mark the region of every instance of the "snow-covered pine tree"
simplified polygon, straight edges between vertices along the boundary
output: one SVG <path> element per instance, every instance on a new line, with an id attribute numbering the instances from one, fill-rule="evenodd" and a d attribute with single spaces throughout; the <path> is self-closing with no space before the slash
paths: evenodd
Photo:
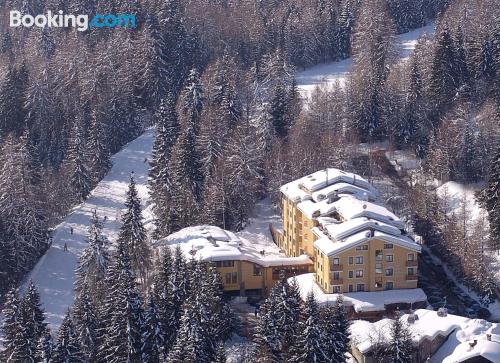
<path id="1" fill-rule="evenodd" d="M 149 173 L 149 183 L 151 187 L 151 197 L 154 204 L 155 224 L 156 228 L 155 232 L 156 236 L 163 236 L 168 235 L 171 231 L 169 220 L 171 181 L 169 166 L 172 149 L 177 139 L 179 132 L 179 124 L 173 95 L 169 92 L 161 102 L 159 109 L 155 116 L 157 131 L 153 147 Z"/>
<path id="2" fill-rule="evenodd" d="M 297 342 L 291 348 L 292 355 L 290 360 L 293 362 L 312 362 L 317 363 L 327 361 L 328 357 L 326 354 L 324 343 L 325 343 L 324 332 L 321 325 L 320 312 L 319 306 L 312 291 L 308 295 L 303 307 L 302 320 L 299 325 Z"/>
<path id="3" fill-rule="evenodd" d="M 342 297 L 339 296 L 334 304 L 325 306 L 322 310 L 322 315 L 321 324 L 325 339 L 324 346 L 326 356 L 330 358 L 333 363 L 344 363 L 347 361 L 346 354 L 350 351 L 349 324 Z"/>
<path id="4" fill-rule="evenodd" d="M 339 28 L 337 37 L 338 51 L 340 58 L 348 58 L 351 54 L 351 38 L 354 25 L 355 22 L 354 7 L 352 4 L 352 0 L 344 0 L 341 5 L 339 17 Z"/>
<path id="5" fill-rule="evenodd" d="M 9 66 L 4 74 L 3 79 L 0 79 L 0 133 L 5 134 L 10 132 L 14 132 L 18 135 L 21 133 L 24 125 L 24 119 L 23 96 L 22 91 L 24 86 L 21 71 L 16 70 L 13 66 Z"/>
<path id="6" fill-rule="evenodd" d="M 1 329 L 3 336 L 3 343 L 4 349 L 0 355 L 6 362 L 7 359 L 12 353 L 14 349 L 14 344 L 16 341 L 16 337 L 22 328 L 22 322 L 20 312 L 21 302 L 17 288 L 12 288 L 6 295 L 3 311 L 3 321 Z"/>
<path id="7" fill-rule="evenodd" d="M 89 290 L 84 282 L 84 286 L 79 291 L 75 300 L 73 311 L 73 315 L 75 334 L 81 346 L 82 351 L 89 362 L 94 362 L 97 358 L 98 348 L 101 343 L 99 340 L 99 329 L 101 329 L 97 306 L 94 303 L 91 298 Z M 105 288 L 102 284 L 99 288 Z"/>
<path id="8" fill-rule="evenodd" d="M 104 297 L 107 293 L 104 287 L 106 274 L 109 263 L 109 257 L 108 246 L 109 242 L 103 234 L 103 225 L 99 218 L 96 209 L 92 213 L 91 221 L 88 231 L 87 241 L 88 245 L 83 252 L 75 272 L 75 290 L 78 292 L 82 290 L 85 285 L 92 294 L 92 298 L 94 302 L 104 302 Z"/>
<path id="9" fill-rule="evenodd" d="M 189 293 L 189 280 L 188 269 L 186 261 L 182 251 L 179 245 L 177 245 L 174 251 L 174 257 L 171 277 L 168 282 L 170 286 L 170 290 L 172 295 L 172 306 L 174 307 L 173 318 L 170 323 L 174 332 L 176 331 L 180 323 L 180 319 L 183 311 L 182 309 L 182 305 L 187 298 Z"/>
<path id="10" fill-rule="evenodd" d="M 131 265 L 130 257 L 127 243 L 123 240 L 119 239 L 114 258 L 108 272 L 107 280 L 108 288 L 108 297 L 101 315 L 103 319 L 103 330 L 101 333 L 103 338 L 103 342 L 98 353 L 98 359 L 114 363 L 122 362 L 137 363 L 141 362 L 141 352 L 142 344 L 141 340 L 142 332 L 141 316 L 142 318 L 141 297 L 136 286 L 135 277 Z"/>
<path id="11" fill-rule="evenodd" d="M 133 173 L 131 173 L 129 187 L 127 192 L 125 204 L 126 211 L 122 216 L 122 225 L 119 234 L 118 239 L 127 245 L 131 260 L 131 264 L 134 274 L 140 277 L 144 284 L 151 266 L 151 252 L 143 222 L 140 197 L 139 198 Z"/>
<path id="12" fill-rule="evenodd" d="M 214 363 L 226 363 L 227 361 L 226 353 L 224 348 L 224 344 L 223 341 L 219 341 L 217 344 L 215 355 L 212 361 Z"/>
<path id="13" fill-rule="evenodd" d="M 450 103 L 454 98 L 458 81 L 457 69 L 455 69 L 455 46 L 448 28 L 446 24 L 437 36 L 435 51 L 430 69 L 429 86 L 430 97 L 438 112 L 442 112 Z"/>
<path id="14" fill-rule="evenodd" d="M 110 153 L 106 138 L 105 130 L 98 115 L 98 110 L 93 110 L 92 117 L 88 137 L 88 149 L 92 151 L 89 155 L 89 166 L 92 176 L 93 183 L 96 184 L 102 179 L 111 168 Z"/>
<path id="15" fill-rule="evenodd" d="M 411 332 L 405 322 L 403 321 L 399 312 L 396 312 L 393 322 L 391 324 L 391 335 L 390 344 L 389 348 L 391 357 L 391 362 L 396 363 L 410 363 L 413 361 L 412 354 L 414 351 L 412 336 Z"/>
<path id="16" fill-rule="evenodd" d="M 176 328 L 178 325 L 177 317 L 175 313 L 179 306 L 174 306 L 173 293 L 173 286 L 171 282 L 173 271 L 173 266 L 174 262 L 171 250 L 169 247 L 162 252 L 160 264 L 154 278 L 153 295 L 154 302 L 159 316 L 159 324 L 161 328 L 160 334 L 160 338 L 163 343 L 160 351 L 166 355 L 174 343 L 176 334 Z"/>
<path id="17" fill-rule="evenodd" d="M 182 92 L 181 103 L 182 111 L 185 127 L 193 129 L 195 134 L 198 135 L 200 128 L 201 116 L 204 106 L 205 99 L 204 92 L 204 87 L 201 81 L 199 73 L 196 69 L 191 69 Z"/>
<path id="18" fill-rule="evenodd" d="M 52 354 L 54 347 L 54 343 L 51 335 L 49 329 L 43 333 L 38 342 L 36 354 L 36 361 L 40 363 L 52 363 Z"/>
<path id="19" fill-rule="evenodd" d="M 488 218 L 490 229 L 490 237 L 491 243 L 497 251 L 500 250 L 500 145 L 492 159 L 488 181 L 483 193 L 483 204 L 488 212 Z"/>
<path id="20" fill-rule="evenodd" d="M 150 298 L 147 307 L 144 313 L 143 321 L 142 346 L 141 352 L 142 356 L 142 362 L 157 363 L 163 361 L 163 354 L 165 342 L 164 341 L 164 333 L 165 329 L 162 322 L 162 313 L 158 308 L 155 302 L 155 298 Z"/>
<path id="21" fill-rule="evenodd" d="M 275 132 L 275 133 L 279 138 L 283 138 L 287 135 L 289 127 L 291 126 L 287 117 L 287 106 L 288 108 L 286 89 L 282 82 L 278 82 L 275 87 L 273 91 L 272 101 L 271 99 L 270 113 Z"/>
<path id="22" fill-rule="evenodd" d="M 82 122 L 81 120 L 77 119 L 74 123 L 67 156 L 66 160 L 69 182 L 72 188 L 76 202 L 81 202 L 87 198 L 92 188 L 93 183 L 88 162 L 88 152 Z"/>
<path id="23" fill-rule="evenodd" d="M 172 231 L 175 231 L 195 223 L 198 217 L 195 211 L 198 205 L 201 201 L 203 188 L 203 174 L 201 164 L 200 156 L 196 148 L 196 138 L 194 130 L 188 126 L 179 137 L 172 151 L 171 162 L 170 166 L 172 180 L 170 218 Z"/>
<path id="24" fill-rule="evenodd" d="M 79 340 L 74 327 L 70 312 L 68 310 L 59 329 L 55 345 L 53 349 L 51 362 L 56 363 L 85 363 L 86 360 L 82 351 Z"/>

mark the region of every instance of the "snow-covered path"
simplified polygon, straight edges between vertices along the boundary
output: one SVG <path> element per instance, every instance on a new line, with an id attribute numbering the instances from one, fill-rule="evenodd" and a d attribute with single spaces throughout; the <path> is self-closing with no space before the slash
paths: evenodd
<path id="1" fill-rule="evenodd" d="M 345 83 L 352 64 L 352 58 L 348 58 L 341 61 L 321 64 L 312 67 L 298 73 L 296 77 L 299 90 L 304 97 L 308 97 L 317 85 L 325 84 L 326 85 L 331 85 L 338 81 L 342 87 Z M 418 38 L 425 33 L 429 35 L 434 34 L 434 22 L 423 27 L 403 34 L 398 35 L 398 40 L 396 46 L 400 59 L 408 58 L 416 46 Z"/>
<path id="2" fill-rule="evenodd" d="M 43 306 L 47 314 L 47 320 L 52 328 L 59 326 L 68 308 L 72 305 L 74 297 L 73 290 L 74 272 L 79 256 L 87 245 L 85 239 L 92 211 L 96 209 L 101 218 L 107 217 L 104 227 L 104 232 L 111 241 L 115 241 L 120 225 L 120 217 L 125 200 L 125 194 L 128 188 L 130 172 L 134 171 L 138 192 L 142 200 L 142 207 L 146 208 L 148 201 L 147 176 L 149 163 L 145 162 L 145 158 L 149 159 L 154 139 L 154 130 L 148 130 L 144 134 L 128 144 L 119 152 L 112 157 L 113 167 L 103 180 L 96 187 L 87 201 L 75 208 L 55 230 L 52 245 L 28 276 L 27 281 L 31 279 L 38 286 Z M 64 243 L 67 243 L 68 251 L 64 251 Z M 71 226 L 74 230 L 71 235 Z"/>

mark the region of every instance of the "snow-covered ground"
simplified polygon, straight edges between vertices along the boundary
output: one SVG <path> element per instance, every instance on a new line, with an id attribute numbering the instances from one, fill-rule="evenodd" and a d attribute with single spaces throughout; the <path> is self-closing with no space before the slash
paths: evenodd
<path id="1" fill-rule="evenodd" d="M 128 188 L 130 172 L 134 172 L 139 195 L 142 200 L 143 208 L 147 207 L 148 199 L 147 177 L 149 164 L 144 160 L 150 157 L 154 136 L 154 130 L 148 130 L 144 134 L 128 144 L 122 150 L 112 157 L 113 166 L 111 170 L 92 192 L 87 201 L 76 207 L 54 231 L 52 245 L 28 276 L 27 281 L 31 279 L 38 286 L 43 306 L 47 314 L 47 320 L 53 329 L 60 324 L 68 308 L 72 305 L 74 297 L 73 289 L 74 273 L 80 255 L 87 245 L 85 240 L 92 212 L 95 208 L 101 218 L 107 217 L 104 227 L 104 233 L 112 243 L 116 239 L 120 226 L 120 218 L 125 200 L 125 194 Z M 64 251 L 64 244 L 67 244 L 68 252 Z"/>
<path id="2" fill-rule="evenodd" d="M 342 87 L 345 83 L 352 65 L 352 58 L 348 58 L 340 61 L 321 64 L 316 65 L 298 73 L 296 77 L 299 90 L 304 97 L 308 98 L 316 86 L 323 85 L 329 87 L 337 83 Z M 398 35 L 397 40 L 396 47 L 399 58 L 404 59 L 408 58 L 416 46 L 418 38 L 424 34 L 432 35 L 434 32 L 434 22 L 423 27 L 403 34 Z"/>

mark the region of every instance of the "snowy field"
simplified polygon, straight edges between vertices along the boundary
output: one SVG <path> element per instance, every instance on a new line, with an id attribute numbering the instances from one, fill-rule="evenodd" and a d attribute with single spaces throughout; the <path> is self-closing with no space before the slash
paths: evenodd
<path id="1" fill-rule="evenodd" d="M 145 208 L 148 199 L 147 178 L 149 165 L 144 159 L 150 157 L 154 135 L 154 130 L 149 130 L 141 136 L 127 145 L 119 152 L 112 157 L 113 167 L 107 175 L 92 192 L 87 201 L 76 207 L 54 231 L 52 245 L 35 267 L 26 280 L 32 279 L 39 289 L 43 306 L 47 314 L 47 320 L 52 328 L 59 326 L 68 308 L 72 305 L 74 297 L 73 287 L 74 279 L 74 272 L 80 255 L 87 245 L 85 239 L 92 212 L 95 208 L 101 218 L 107 217 L 104 227 L 104 234 L 112 241 L 116 240 L 120 225 L 120 218 L 125 200 L 125 194 L 128 188 L 130 171 L 134 171 L 139 195 Z M 67 244 L 68 252 L 64 251 L 64 244 Z"/>
<path id="2" fill-rule="evenodd" d="M 329 87 L 337 83 L 341 86 L 344 86 L 352 64 L 352 58 L 348 58 L 341 61 L 321 64 L 312 67 L 298 73 L 296 77 L 299 90 L 304 97 L 308 99 L 316 86 L 323 85 Z M 402 59 L 408 58 L 416 46 L 418 38 L 424 34 L 432 35 L 434 32 L 434 22 L 423 27 L 400 35 L 399 34 L 396 46 L 399 57 Z"/>

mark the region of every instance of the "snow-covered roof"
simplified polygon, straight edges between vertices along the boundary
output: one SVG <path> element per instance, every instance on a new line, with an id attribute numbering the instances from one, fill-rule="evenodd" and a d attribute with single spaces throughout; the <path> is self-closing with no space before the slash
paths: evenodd
<path id="1" fill-rule="evenodd" d="M 375 197 L 377 192 L 370 183 L 360 176 L 356 174 L 345 172 L 341 170 L 333 168 L 328 168 L 316 172 L 281 186 L 280 191 L 290 199 L 295 202 L 316 198 L 318 201 L 318 197 L 321 193 L 326 197 L 330 193 L 343 191 L 346 192 L 367 193 L 368 196 Z M 349 190 L 346 184 L 357 187 Z M 327 188 L 327 187 L 337 184 L 335 187 Z"/>
<path id="2" fill-rule="evenodd" d="M 258 264 L 265 267 L 278 266 L 303 265 L 312 264 L 310 258 L 306 255 L 295 257 L 286 257 L 273 242 L 262 239 L 255 241 L 250 241 L 231 232 L 215 226 L 201 225 L 202 226 L 188 227 L 183 229 L 165 238 L 155 242 L 155 246 L 160 247 L 166 246 L 175 247 L 179 244 L 185 256 L 189 259 L 193 258 L 205 262 L 229 260 L 238 260 L 247 261 Z"/>
<path id="3" fill-rule="evenodd" d="M 427 297 L 425 293 L 419 288 L 414 289 L 407 289 L 389 290 L 377 292 L 358 292 L 342 294 L 345 306 L 352 306 L 357 313 L 363 312 L 384 311 L 386 305 L 400 303 L 407 303 L 409 304 L 419 302 L 426 301 Z M 299 275 L 291 279 L 297 281 L 302 299 L 306 299 L 310 291 L 313 291 L 316 299 L 320 305 L 329 304 L 333 304 L 337 299 L 340 294 L 326 293 L 315 283 L 314 273 L 308 273 Z"/>
<path id="4" fill-rule="evenodd" d="M 493 362 L 500 362 L 500 325 L 480 319 L 471 319 L 456 315 L 449 314 L 440 317 L 435 310 L 419 309 L 413 313 L 419 318 L 412 323 L 407 323 L 416 346 L 426 339 L 433 340 L 439 335 L 449 337 L 429 361 L 437 363 L 450 363 L 461 362 L 473 357 L 481 356 Z M 351 340 L 362 354 L 370 351 L 373 344 L 380 340 L 388 342 L 391 337 L 390 329 L 393 319 L 383 319 L 373 323 L 360 320 L 354 321 L 350 327 Z M 409 313 L 402 316 L 402 320 L 408 322 Z M 470 344 L 475 340 L 478 342 L 472 349 Z M 487 334 L 491 334 L 491 341 L 487 339 Z"/>
<path id="5" fill-rule="evenodd" d="M 452 332 L 470 319 L 460 316 L 447 314 L 449 315 L 442 317 L 438 316 L 436 311 L 421 309 L 417 309 L 414 313 L 418 318 L 414 323 L 408 324 L 415 344 L 419 344 L 422 340 L 427 339 L 434 340 L 438 335 L 447 336 Z M 393 321 L 392 319 L 383 319 L 373 323 L 362 321 L 354 321 L 350 327 L 351 335 L 351 339 L 361 353 L 365 353 L 371 350 L 373 342 L 380 338 L 386 340 L 390 340 L 390 327 Z M 402 321 L 408 321 L 409 314 L 402 315 Z"/>
<path id="6" fill-rule="evenodd" d="M 314 246 L 326 255 L 331 256 L 342 252 L 346 250 L 368 242 L 375 239 L 380 240 L 413 250 L 417 252 L 421 252 L 421 246 L 410 238 L 402 235 L 394 235 L 383 232 L 385 231 L 372 230 L 368 227 L 349 236 L 340 240 L 332 240 L 331 236 L 325 234 L 320 228 L 316 227 L 312 230 L 319 238 L 314 242 Z"/>

